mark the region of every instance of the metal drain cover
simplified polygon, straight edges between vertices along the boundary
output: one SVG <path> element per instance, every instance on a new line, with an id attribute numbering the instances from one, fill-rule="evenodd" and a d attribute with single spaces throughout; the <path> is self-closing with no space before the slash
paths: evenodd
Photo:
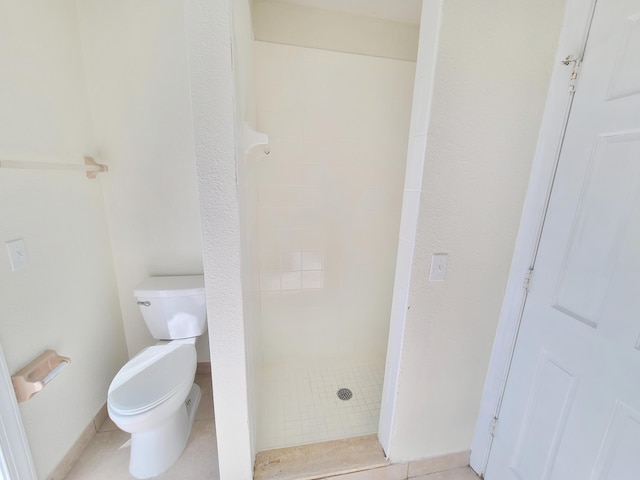
<path id="1" fill-rule="evenodd" d="M 351 390 L 347 388 L 341 388 L 337 393 L 338 398 L 342 400 L 349 400 L 352 398 L 353 394 Z"/>

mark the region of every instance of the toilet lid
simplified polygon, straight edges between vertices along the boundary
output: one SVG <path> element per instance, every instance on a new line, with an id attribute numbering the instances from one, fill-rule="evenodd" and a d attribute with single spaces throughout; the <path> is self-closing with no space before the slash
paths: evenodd
<path id="1" fill-rule="evenodd" d="M 196 365 L 196 355 L 195 346 L 188 344 L 168 344 L 159 346 L 151 346 L 132 359 L 120 370 L 112 382 L 109 391 L 108 398 L 109 406 L 113 411 L 125 415 L 132 415 L 144 412 L 163 402 L 170 397 L 186 383 L 192 383 Z"/>

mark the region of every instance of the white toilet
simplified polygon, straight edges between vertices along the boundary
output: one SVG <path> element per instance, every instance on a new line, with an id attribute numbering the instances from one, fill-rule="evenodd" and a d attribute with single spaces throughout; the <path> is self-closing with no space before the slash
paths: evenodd
<path id="1" fill-rule="evenodd" d="M 131 434 L 130 473 L 137 478 L 149 478 L 159 475 L 176 462 L 185 448 L 201 395 L 200 388 L 194 382 L 197 360 L 194 340 L 206 331 L 206 308 L 203 275 L 181 276 L 151 277 L 141 282 L 134 291 L 146 324 L 154 338 L 163 341 L 142 351 L 121 368 L 109 387 L 107 404 L 109 416 L 119 428 Z"/>

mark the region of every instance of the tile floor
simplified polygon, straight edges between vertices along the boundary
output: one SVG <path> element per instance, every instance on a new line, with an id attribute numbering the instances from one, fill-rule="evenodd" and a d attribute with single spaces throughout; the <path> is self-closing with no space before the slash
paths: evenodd
<path id="1" fill-rule="evenodd" d="M 377 469 L 329 477 L 321 480 L 406 480 L 407 478 L 403 471 L 402 467 L 406 465 L 390 465 L 390 466 Z M 444 472 L 436 473 L 414 477 L 411 477 L 411 480 L 480 480 L 480 477 L 475 474 L 470 468 L 465 467 Z"/>
<path id="2" fill-rule="evenodd" d="M 202 388 L 202 398 L 196 414 L 190 437 L 186 449 L 176 464 L 163 474 L 155 478 L 159 480 L 215 480 L 219 478 L 211 382 L 210 374 L 196 375 L 196 383 Z M 118 429 L 108 418 L 84 451 L 76 464 L 64 480 L 129 480 L 134 478 L 128 473 L 129 449 L 130 435 Z"/>
<path id="3" fill-rule="evenodd" d="M 378 427 L 384 370 L 384 359 L 352 362 L 345 364 L 314 367 L 276 368 L 264 372 L 261 388 L 260 412 L 257 439 L 258 451 L 322 442 L 365 435 L 377 432 Z M 335 393 L 344 386 L 353 391 L 353 397 L 347 401 L 340 400 Z"/>
<path id="4" fill-rule="evenodd" d="M 192 432 L 186 450 L 176 464 L 163 474 L 155 478 L 159 480 L 219 480 L 211 383 L 210 374 L 196 375 L 196 382 L 201 386 L 203 394 L 195 419 Z M 128 472 L 129 446 L 130 435 L 119 430 L 108 418 L 85 450 L 76 464 L 64 480 L 134 480 Z M 407 480 L 408 471 L 407 464 L 402 465 L 390 465 L 370 470 L 328 477 L 323 480 Z M 434 474 L 415 476 L 411 480 L 480 480 L 468 467 Z"/>
<path id="5" fill-rule="evenodd" d="M 260 452 L 256 456 L 254 480 L 431 480 L 478 480 L 478 476 L 470 469 L 462 466 L 468 465 L 470 451 L 466 451 L 400 464 L 389 464 L 380 445 L 376 434 Z"/>

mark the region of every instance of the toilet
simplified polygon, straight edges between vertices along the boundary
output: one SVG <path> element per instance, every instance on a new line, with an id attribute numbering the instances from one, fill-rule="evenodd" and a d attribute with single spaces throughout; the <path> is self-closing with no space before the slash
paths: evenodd
<path id="1" fill-rule="evenodd" d="M 123 366 L 112 381 L 108 391 L 107 407 L 110 418 L 121 430 L 131 433 L 131 446 L 129 470 L 133 477 L 143 479 L 159 475 L 175 463 L 185 448 L 201 395 L 199 386 L 194 383 L 197 360 L 195 345 L 196 338 L 206 332 L 206 308 L 203 275 L 150 277 L 138 284 L 134 291 L 145 322 L 153 337 L 160 340 L 157 344 L 144 349 Z"/>

